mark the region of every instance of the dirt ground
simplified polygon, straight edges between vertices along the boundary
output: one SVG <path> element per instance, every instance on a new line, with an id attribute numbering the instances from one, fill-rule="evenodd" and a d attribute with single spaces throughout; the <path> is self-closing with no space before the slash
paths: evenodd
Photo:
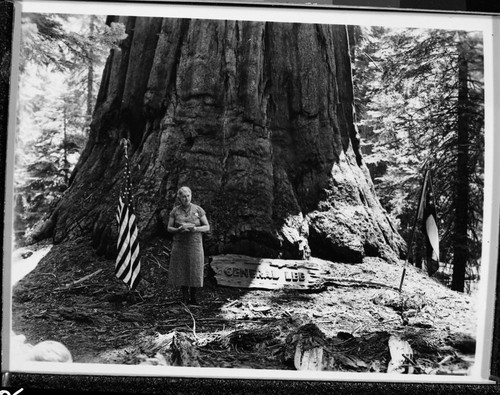
<path id="1" fill-rule="evenodd" d="M 408 267 L 402 293 L 397 292 L 404 263 L 392 264 L 376 258 L 368 258 L 361 264 L 331 263 L 337 281 L 315 291 L 241 289 L 218 286 L 208 266 L 199 308 L 180 304 L 180 292 L 165 285 L 168 272 L 168 242 L 159 239 L 142 252 L 142 280 L 138 294 L 129 294 L 125 285 L 113 276 L 114 261 L 96 256 L 87 238 L 54 246 L 33 271 L 15 285 L 13 291 L 13 329 L 16 334 L 24 334 L 31 344 L 46 340 L 60 341 L 68 347 L 75 362 L 114 364 L 166 364 L 163 358 L 172 344 L 172 333 L 185 335 L 193 350 L 191 366 L 235 368 L 278 369 L 295 369 L 291 345 L 300 329 L 314 324 L 335 360 L 328 370 L 367 372 L 386 372 L 391 357 L 388 342 L 392 334 L 409 343 L 413 351 L 413 359 L 407 362 L 416 374 L 466 374 L 474 360 L 476 311 L 473 298 L 450 290 L 414 267 Z M 15 253 L 21 267 L 30 254 L 48 246 L 41 244 L 23 248 Z"/>

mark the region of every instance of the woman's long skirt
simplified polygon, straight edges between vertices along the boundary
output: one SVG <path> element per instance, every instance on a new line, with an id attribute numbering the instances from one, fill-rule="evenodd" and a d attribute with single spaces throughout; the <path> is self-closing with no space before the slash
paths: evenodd
<path id="1" fill-rule="evenodd" d="M 203 287 L 203 282 L 204 256 L 202 240 L 202 233 L 197 232 L 195 233 L 179 233 L 174 235 L 173 244 L 170 258 L 168 278 L 168 284 L 179 286 L 199 287 Z"/>

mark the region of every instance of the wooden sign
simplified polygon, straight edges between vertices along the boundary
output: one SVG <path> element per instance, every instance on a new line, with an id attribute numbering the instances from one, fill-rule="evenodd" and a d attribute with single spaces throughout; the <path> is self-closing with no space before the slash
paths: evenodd
<path id="1" fill-rule="evenodd" d="M 285 288 L 298 289 L 309 289 L 320 285 L 323 279 L 331 274 L 331 267 L 328 262 L 319 259 L 313 258 L 309 260 L 292 260 L 261 258 L 257 258 L 241 255 L 228 254 L 224 255 L 213 256 L 211 266 L 215 273 L 215 277 L 218 285 L 233 287 L 250 288 L 277 289 Z"/>

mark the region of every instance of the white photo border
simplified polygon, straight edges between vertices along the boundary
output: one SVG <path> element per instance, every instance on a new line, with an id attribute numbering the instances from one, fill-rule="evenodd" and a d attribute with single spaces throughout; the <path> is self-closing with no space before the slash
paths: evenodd
<path id="1" fill-rule="evenodd" d="M 493 263 L 481 267 L 481 278 L 486 280 L 480 290 L 480 318 L 478 322 L 476 363 L 472 376 L 423 376 L 330 372 L 298 372 L 294 371 L 168 367 L 88 364 L 26 363 L 20 368 L 11 365 L 8 342 L 2 342 L 5 371 L 42 374 L 127 376 L 277 380 L 392 382 L 423 383 L 490 384 L 491 357 L 493 338 L 493 314 L 495 305 L 500 211 L 500 179 L 494 175 L 494 169 L 500 169 L 500 115 L 494 113 L 500 106 L 500 78 L 493 70 L 500 70 L 500 42 L 494 42 L 500 35 L 500 17 L 491 15 L 439 13 L 429 12 L 385 10 L 359 10 L 293 5 L 248 4 L 174 3 L 144 3 L 138 2 L 114 3 L 108 2 L 40 1 L 15 1 L 13 50 L 6 171 L 6 206 L 4 221 L 3 319 L 2 338 L 9 339 L 12 325 L 11 274 L 10 266 L 13 241 L 13 197 L 14 141 L 19 60 L 17 52 L 20 44 L 20 21 L 22 12 L 150 16 L 176 18 L 234 20 L 255 20 L 322 24 L 375 25 L 395 27 L 442 28 L 482 31 L 484 40 L 485 138 L 485 167 L 483 244 L 482 257 Z"/>

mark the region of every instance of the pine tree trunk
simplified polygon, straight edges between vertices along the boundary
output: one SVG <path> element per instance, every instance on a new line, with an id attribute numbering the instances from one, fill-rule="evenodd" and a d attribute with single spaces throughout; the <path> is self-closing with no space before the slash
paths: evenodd
<path id="1" fill-rule="evenodd" d="M 95 74 L 94 65 L 94 54 L 92 49 L 90 47 L 88 57 L 87 84 L 86 110 L 86 116 L 90 119 L 92 115 L 94 99 L 94 78 Z M 90 16 L 90 21 L 89 25 L 90 29 L 90 37 L 94 34 L 95 31 L 96 15 Z"/>
<path id="2" fill-rule="evenodd" d="M 459 47 L 458 91 L 457 151 L 456 183 L 454 200 L 455 208 L 455 218 L 453 270 L 451 289 L 462 292 L 464 291 L 466 269 L 469 255 L 468 246 L 468 222 L 469 200 L 469 146 L 468 115 L 468 65 L 465 55 L 465 49 Z"/>
<path id="3" fill-rule="evenodd" d="M 378 201 L 366 167 L 362 162 L 353 112 L 353 92 L 347 30 L 345 26 L 201 20 L 120 17 L 128 34 L 119 51 L 114 50 L 107 62 L 98 96 L 88 143 L 72 176 L 72 184 L 52 216 L 52 225 L 39 236 L 51 234 L 58 243 L 92 232 L 96 248 L 112 254 L 116 230 L 113 222 L 123 165 L 123 152 L 118 142 L 124 137 L 131 140 L 131 168 L 141 240 L 145 242 L 155 237 L 166 237 L 166 222 L 179 186 L 188 185 L 193 191 L 193 200 L 206 210 L 211 227 L 204 244 L 208 254 L 233 253 L 259 257 L 304 259 L 311 255 L 336 261 L 360 262 L 366 255 L 396 258 L 405 246 Z"/>
<path id="4" fill-rule="evenodd" d="M 67 137 L 67 109 L 65 106 L 63 109 L 63 117 L 62 115 L 63 121 L 63 165 L 64 181 L 67 185 L 69 178 L 69 168 L 67 144 L 68 144 Z"/>

